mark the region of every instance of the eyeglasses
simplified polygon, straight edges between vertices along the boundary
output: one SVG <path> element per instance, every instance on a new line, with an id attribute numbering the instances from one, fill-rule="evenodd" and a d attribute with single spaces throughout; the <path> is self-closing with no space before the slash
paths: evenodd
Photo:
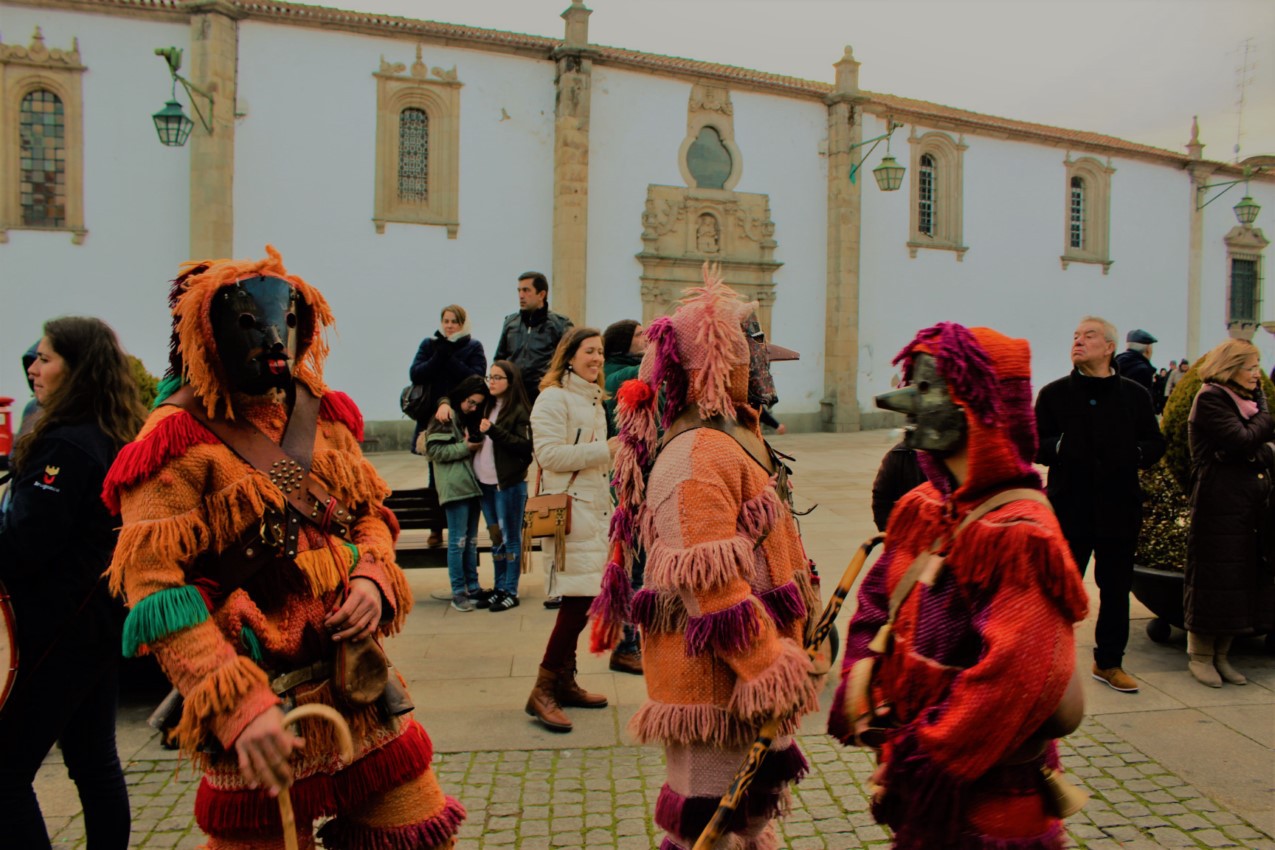
<path id="1" fill-rule="evenodd" d="M 491 374 L 486 377 L 487 382 L 496 381 L 503 381 L 508 380 L 507 376 L 498 374 Z"/>

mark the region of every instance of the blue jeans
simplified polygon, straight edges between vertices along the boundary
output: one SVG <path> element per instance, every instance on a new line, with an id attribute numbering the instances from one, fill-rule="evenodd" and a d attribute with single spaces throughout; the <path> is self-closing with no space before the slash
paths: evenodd
<path id="1" fill-rule="evenodd" d="M 523 515 L 527 498 L 526 484 L 524 480 L 511 487 L 502 489 L 492 485 L 482 484 L 482 511 L 489 525 L 499 525 L 503 542 L 492 550 L 495 580 L 495 589 L 517 597 L 522 553 L 521 546 Z"/>
<path id="2" fill-rule="evenodd" d="M 625 624 L 623 628 L 623 636 L 617 645 L 614 652 L 624 654 L 634 654 L 640 652 L 640 643 L 637 629 L 633 625 Z M 644 548 L 636 552 L 632 568 L 631 585 L 635 592 L 643 589 L 646 554 Z"/>
<path id="3" fill-rule="evenodd" d="M 447 521 L 448 539 L 448 572 L 453 596 L 477 592 L 480 588 L 477 571 L 478 556 L 476 538 L 480 513 L 480 498 L 475 497 L 443 504 Z"/>

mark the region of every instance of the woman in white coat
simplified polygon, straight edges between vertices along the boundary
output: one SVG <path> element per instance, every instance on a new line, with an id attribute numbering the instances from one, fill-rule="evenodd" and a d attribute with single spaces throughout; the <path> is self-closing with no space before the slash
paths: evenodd
<path id="1" fill-rule="evenodd" d="M 573 727 L 562 707 L 602 708 L 608 704 L 605 696 L 584 691 L 575 681 L 577 642 L 587 622 L 589 607 L 600 589 L 608 550 L 608 529 L 612 510 L 609 483 L 613 445 L 607 441 L 603 377 L 604 349 L 600 331 L 590 328 L 575 328 L 562 339 L 544 378 L 530 418 L 535 458 L 541 470 L 540 493 L 569 493 L 572 497 L 571 531 L 566 538 L 565 567 L 554 569 L 553 541 L 546 540 L 547 593 L 564 597 L 525 711 L 552 731 L 567 732 Z"/>

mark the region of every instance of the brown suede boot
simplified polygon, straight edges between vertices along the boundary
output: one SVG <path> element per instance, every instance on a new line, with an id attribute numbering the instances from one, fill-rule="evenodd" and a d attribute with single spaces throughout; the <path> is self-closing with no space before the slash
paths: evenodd
<path id="1" fill-rule="evenodd" d="M 561 705 L 567 707 L 592 708 L 603 708 L 607 706 L 608 702 L 606 695 L 591 693 L 586 691 L 580 687 L 575 678 L 576 673 L 575 658 L 574 652 L 566 661 L 557 679 L 557 696 Z"/>
<path id="2" fill-rule="evenodd" d="M 1217 637 L 1215 641 L 1215 649 L 1214 664 L 1215 668 L 1225 683 L 1236 685 L 1244 685 L 1248 682 L 1246 676 L 1240 672 L 1230 664 L 1228 655 L 1233 641 L 1232 635 L 1224 637 Z"/>
<path id="3" fill-rule="evenodd" d="M 548 729 L 555 732 L 570 732 L 574 726 L 562 710 L 562 706 L 557 695 L 559 680 L 559 674 L 540 666 L 536 683 L 525 707 L 526 713 L 535 717 Z"/>
<path id="4" fill-rule="evenodd" d="M 1193 677 L 1202 684 L 1215 688 L 1221 688 L 1223 683 L 1221 675 L 1214 665 L 1215 659 L 1215 637 L 1211 635 L 1205 635 L 1188 632 L 1188 668 Z"/>

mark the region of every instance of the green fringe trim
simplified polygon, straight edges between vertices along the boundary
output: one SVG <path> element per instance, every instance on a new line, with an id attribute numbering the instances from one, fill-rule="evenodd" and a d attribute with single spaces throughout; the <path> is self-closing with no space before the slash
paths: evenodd
<path id="1" fill-rule="evenodd" d="M 164 403 L 168 398 L 179 390 L 184 382 L 182 376 L 169 376 L 162 379 L 158 384 L 156 397 L 151 406 L 152 410 L 156 409 Z"/>
<path id="2" fill-rule="evenodd" d="M 122 648 L 124 657 L 134 657 L 142 645 L 149 644 L 175 632 L 198 625 L 208 619 L 209 613 L 203 598 L 198 589 L 190 584 L 158 591 L 143 598 L 129 613 L 123 627 Z"/>
<path id="3" fill-rule="evenodd" d="M 258 638 L 250 626 L 245 625 L 242 628 L 239 635 L 241 643 L 248 652 L 251 659 L 260 665 L 263 661 L 263 650 Z"/>
<path id="4" fill-rule="evenodd" d="M 358 565 L 360 555 L 358 546 L 348 541 L 343 541 L 343 545 L 349 549 L 351 556 L 351 563 L 350 572 Z"/>

